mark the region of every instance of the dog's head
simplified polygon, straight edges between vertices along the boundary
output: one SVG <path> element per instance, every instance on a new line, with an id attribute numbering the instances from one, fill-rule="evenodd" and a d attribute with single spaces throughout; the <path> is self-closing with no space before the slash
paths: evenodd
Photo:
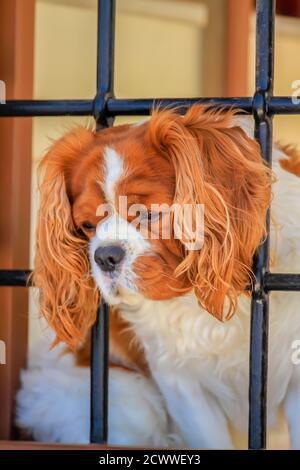
<path id="1" fill-rule="evenodd" d="M 125 303 L 136 294 L 155 300 L 169 299 L 193 290 L 202 306 L 219 319 L 229 318 L 234 312 L 238 295 L 244 292 L 251 279 L 252 258 L 265 232 L 265 219 L 270 200 L 270 171 L 262 160 L 258 144 L 236 125 L 234 112 L 213 111 L 195 104 L 183 117 L 172 110 L 155 111 L 149 121 L 137 126 L 126 125 L 95 132 L 78 127 L 55 143 L 41 163 L 42 177 L 34 282 L 41 290 L 41 310 L 56 331 L 59 338 L 74 346 L 80 341 L 94 321 L 98 298 L 96 286 L 109 304 Z"/>

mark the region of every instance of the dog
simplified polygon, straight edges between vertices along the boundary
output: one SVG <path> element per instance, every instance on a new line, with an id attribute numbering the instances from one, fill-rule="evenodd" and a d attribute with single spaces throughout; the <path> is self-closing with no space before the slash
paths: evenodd
<path id="1" fill-rule="evenodd" d="M 53 345 L 60 343 L 68 346 L 68 352 L 62 355 L 54 350 L 48 354 L 35 351 L 28 370 L 23 372 L 21 389 L 17 398 L 17 423 L 37 439 L 64 442 L 88 442 L 89 404 L 88 375 L 90 330 L 95 320 L 100 294 L 110 306 L 109 443 L 116 444 L 168 447 L 178 445 L 191 448 L 230 449 L 234 447 L 231 428 L 243 433 L 247 428 L 250 312 L 250 288 L 254 281 L 252 270 L 253 257 L 266 235 L 266 214 L 271 204 L 271 269 L 275 272 L 298 272 L 300 265 L 300 157 L 294 148 L 273 145 L 273 172 L 263 160 L 259 144 L 254 140 L 252 119 L 238 116 L 235 110 L 216 110 L 194 104 L 183 116 L 174 109 L 154 110 L 149 120 L 136 125 L 121 125 L 96 132 L 79 126 L 53 144 L 41 163 L 41 197 L 38 221 L 36 255 L 33 282 L 40 290 L 40 311 L 55 334 Z M 268 394 L 268 427 L 274 427 L 279 407 L 283 406 L 287 417 L 292 448 L 300 448 L 300 368 L 292 360 L 294 341 L 300 339 L 299 293 L 275 293 L 271 293 Z M 166 218 L 170 236 L 161 236 Z M 183 214 L 182 207 L 189 207 L 189 223 Z M 79 406 L 78 397 L 84 397 L 84 406 Z M 199 237 L 194 228 L 198 224 L 201 228 Z"/>

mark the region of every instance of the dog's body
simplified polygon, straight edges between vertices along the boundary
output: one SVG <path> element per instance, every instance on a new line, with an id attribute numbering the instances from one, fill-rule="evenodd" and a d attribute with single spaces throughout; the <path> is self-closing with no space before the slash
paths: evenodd
<path id="1" fill-rule="evenodd" d="M 110 282 L 103 274 L 94 258 L 100 240 L 105 245 L 113 239 L 114 214 L 105 232 L 103 226 L 90 243 L 90 256 L 94 279 L 107 301 L 114 305 L 119 313 L 112 313 L 111 362 L 111 371 L 110 394 L 110 442 L 154 446 L 182 445 L 204 448 L 229 448 L 233 446 L 228 424 L 238 430 L 246 431 L 248 416 L 248 398 L 250 299 L 239 292 L 235 316 L 223 324 L 207 313 L 207 309 L 219 317 L 219 312 L 210 306 L 209 297 L 201 297 L 195 284 L 186 289 L 186 284 L 174 285 L 181 294 L 168 294 L 158 270 L 156 284 L 156 265 L 150 277 L 147 267 L 136 269 L 135 274 L 149 282 L 146 287 L 132 288 L 135 280 L 131 267 L 149 248 L 149 242 L 138 233 L 130 231 L 125 243 L 129 258 L 126 262 L 127 284 L 120 282 L 117 295 L 112 294 Z M 271 293 L 270 324 L 268 398 L 268 424 L 271 428 L 275 423 L 279 406 L 283 404 L 289 423 L 292 448 L 300 448 L 300 367 L 292 363 L 293 343 L 300 338 L 299 293 Z M 287 157 L 277 147 L 274 151 L 273 170 L 278 180 L 273 187 L 271 245 L 271 269 L 275 272 L 298 272 L 300 267 L 300 184 L 297 172 L 300 168 L 300 162 L 293 156 L 291 165 L 279 162 Z M 50 440 L 71 441 L 75 439 L 85 443 L 88 438 L 88 407 L 77 422 L 76 427 L 85 430 L 75 436 L 67 424 L 68 418 L 64 415 L 63 424 L 59 424 L 64 394 L 53 406 L 50 419 L 51 425 L 42 417 L 50 402 L 46 394 L 49 373 L 44 373 L 45 387 L 36 388 L 36 381 L 41 367 L 41 362 L 23 375 L 23 386 L 18 399 L 18 423 L 34 433 L 35 437 Z M 106 153 L 106 165 L 105 181 L 101 183 L 107 199 L 115 197 L 116 184 L 122 177 L 123 168 L 116 152 Z M 72 346 L 77 333 L 72 334 L 65 324 L 62 333 L 61 318 L 45 314 L 60 338 Z M 264 219 L 268 204 L 262 203 L 256 191 L 250 195 L 261 204 L 261 215 Z M 86 364 L 87 358 L 81 344 L 77 360 L 80 365 Z M 70 367 L 71 375 L 86 374 L 72 363 Z M 212 287 L 212 293 L 222 291 L 223 283 Z M 263 234 L 253 224 L 253 231 L 257 231 L 257 241 Z M 232 301 L 223 297 L 222 308 Z M 247 204 L 241 205 L 247 219 Z M 64 398 L 72 400 L 72 390 Z M 209 282 L 214 284 L 214 278 L 209 274 Z M 148 290 L 155 285 L 151 295 Z M 227 283 L 239 283 L 236 279 Z M 53 434 L 46 431 L 54 428 Z M 72 216 L 77 217 L 75 208 Z M 218 305 L 218 297 L 213 305 Z M 88 402 L 88 389 L 85 393 Z M 224 266 L 228 260 L 224 258 Z"/>

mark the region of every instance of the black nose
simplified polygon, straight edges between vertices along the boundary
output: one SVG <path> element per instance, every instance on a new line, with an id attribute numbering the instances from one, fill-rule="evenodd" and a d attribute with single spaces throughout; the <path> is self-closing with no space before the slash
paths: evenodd
<path id="1" fill-rule="evenodd" d="M 125 255 L 125 251 L 119 246 L 115 245 L 110 246 L 98 247 L 94 254 L 94 260 L 103 271 L 108 272 L 113 272 L 123 259 Z"/>

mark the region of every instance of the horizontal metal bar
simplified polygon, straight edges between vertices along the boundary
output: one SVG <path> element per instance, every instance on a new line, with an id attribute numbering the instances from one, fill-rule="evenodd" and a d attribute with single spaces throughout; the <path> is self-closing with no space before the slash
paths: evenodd
<path id="1" fill-rule="evenodd" d="M 295 115 L 300 114 L 300 98 L 294 97 L 289 97 L 279 96 L 275 97 L 273 96 L 267 100 L 267 111 L 269 115 Z"/>
<path id="2" fill-rule="evenodd" d="M 285 274 L 275 273 L 267 273 L 264 275 L 264 279 L 263 283 L 265 291 L 300 291 L 300 274 L 289 274 L 283 273 Z"/>
<path id="3" fill-rule="evenodd" d="M 252 110 L 252 97 L 244 98 L 184 98 L 178 99 L 174 98 L 142 99 L 124 99 L 108 98 L 106 105 L 106 112 L 109 117 L 131 115 L 149 115 L 153 106 L 158 105 L 162 107 L 169 107 L 173 106 L 185 108 L 197 103 L 209 104 L 213 106 L 232 107 L 238 107 L 251 114 Z M 93 115 L 95 100 L 41 100 L 12 100 L 0 105 L 0 117 L 38 116 L 79 115 Z"/>
<path id="4" fill-rule="evenodd" d="M 252 113 L 252 97 L 248 97 L 236 98 L 231 98 L 167 98 L 145 99 L 110 99 L 107 103 L 107 111 L 110 116 L 143 115 L 149 115 L 153 107 L 158 106 L 161 108 L 172 107 L 187 108 L 195 104 L 204 104 L 216 107 L 222 107 L 227 108 L 236 107 L 249 113 Z"/>
<path id="5" fill-rule="evenodd" d="M 178 99 L 174 98 L 138 99 L 125 99 L 109 98 L 106 103 L 106 112 L 108 117 L 121 116 L 144 115 L 149 115 L 153 106 L 170 107 L 172 106 L 185 108 L 197 103 L 210 105 L 216 107 L 220 107 L 229 108 L 233 107 L 238 108 L 249 114 L 253 111 L 253 97 L 207 98 L 184 98 Z M 93 100 L 20 100 L 12 100 L 0 105 L 0 117 L 41 116 L 59 116 L 63 115 L 84 116 L 93 115 L 95 108 L 95 101 Z M 295 115 L 300 114 L 300 102 L 298 105 L 297 98 L 280 96 L 276 97 L 271 97 L 267 102 L 267 110 L 269 115 Z"/>
<path id="6" fill-rule="evenodd" d="M 31 285 L 29 278 L 30 278 L 31 272 L 30 270 L 0 270 L 0 286 L 21 286 L 26 287 Z"/>
<path id="7" fill-rule="evenodd" d="M 264 276 L 263 282 L 264 290 L 267 291 L 300 291 L 300 274 L 288 273 L 271 273 L 267 272 Z M 31 284 L 29 280 L 32 271 L 28 270 L 0 270 L 0 286 L 30 286 Z"/>
<path id="8" fill-rule="evenodd" d="M 24 116 L 22 117 L 39 116 L 60 116 L 64 115 L 81 116 L 92 115 L 94 107 L 94 100 L 13 100 L 5 102 L 7 104 L 0 104 L 0 117 L 17 117 Z"/>

